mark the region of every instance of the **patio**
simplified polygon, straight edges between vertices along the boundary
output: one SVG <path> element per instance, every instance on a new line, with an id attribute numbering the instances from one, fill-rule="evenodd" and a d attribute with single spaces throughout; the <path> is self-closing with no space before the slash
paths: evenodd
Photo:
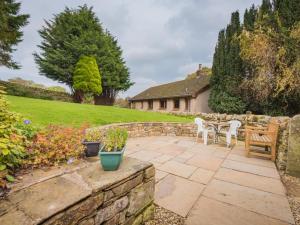
<path id="1" fill-rule="evenodd" d="M 232 149 L 227 148 L 220 144 L 211 144 L 207 146 L 200 142 L 196 143 L 195 138 L 183 137 L 162 136 L 160 137 L 147 137 L 133 138 L 128 141 L 127 149 L 125 155 L 145 161 L 152 162 L 156 169 L 155 203 L 160 206 L 186 218 L 186 224 L 209 225 L 235 225 L 246 224 L 266 225 L 270 224 L 275 225 L 294 224 L 294 220 L 290 208 L 285 192 L 285 188 L 281 182 L 280 177 L 273 162 L 266 160 L 255 158 L 248 158 L 244 156 L 244 143 L 241 142 Z"/>

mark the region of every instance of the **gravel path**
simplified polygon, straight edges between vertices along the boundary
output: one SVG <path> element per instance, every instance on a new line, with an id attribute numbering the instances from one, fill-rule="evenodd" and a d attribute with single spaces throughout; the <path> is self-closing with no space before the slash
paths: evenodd
<path id="1" fill-rule="evenodd" d="M 184 223 L 184 218 L 170 211 L 156 205 L 155 206 L 155 210 L 154 219 L 145 223 L 145 225 L 183 225 Z"/>
<path id="2" fill-rule="evenodd" d="M 295 220 L 295 224 L 298 225 L 300 225 L 300 178 L 293 177 L 288 175 L 284 175 L 282 174 L 281 176 L 282 180 L 286 187 L 287 191 L 288 198 L 293 215 Z"/>

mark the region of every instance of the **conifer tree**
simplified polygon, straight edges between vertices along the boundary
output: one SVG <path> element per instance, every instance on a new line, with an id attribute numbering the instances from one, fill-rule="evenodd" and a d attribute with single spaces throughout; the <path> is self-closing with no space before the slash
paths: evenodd
<path id="1" fill-rule="evenodd" d="M 84 94 L 88 93 L 95 94 L 101 94 L 102 90 L 101 82 L 101 78 L 97 63 L 95 58 L 93 57 L 86 56 L 82 56 L 76 65 L 74 72 L 73 79 L 73 87 L 77 92 L 78 93 L 77 97 L 76 102 L 81 103 L 83 100 Z"/>
<path id="2" fill-rule="evenodd" d="M 39 32 L 43 42 L 38 46 L 41 50 L 40 54 L 34 53 L 35 60 L 38 65 L 41 75 L 65 84 L 69 86 L 73 93 L 74 101 L 78 101 L 78 90 L 74 89 L 73 84 L 73 77 L 76 64 L 82 55 L 91 56 L 95 57 L 99 68 L 101 72 L 103 81 L 102 86 L 103 91 L 101 95 L 104 99 L 100 104 L 111 104 L 119 91 L 127 90 L 132 84 L 130 81 L 129 71 L 124 60 L 122 58 L 122 51 L 116 40 L 112 38 L 110 34 L 104 31 L 99 20 L 91 8 L 85 5 L 75 9 L 66 8 L 62 13 L 55 15 L 53 20 L 46 21 L 46 24 Z"/>
<path id="3" fill-rule="evenodd" d="M 12 58 L 12 54 L 15 50 L 13 47 L 22 41 L 23 31 L 22 33 L 21 28 L 27 24 L 28 22 L 29 15 L 25 14 L 19 14 L 21 3 L 16 2 L 13 0 L 1 0 L 0 3 L 0 66 L 5 66 L 9 68 L 16 69 L 20 67 Z"/>

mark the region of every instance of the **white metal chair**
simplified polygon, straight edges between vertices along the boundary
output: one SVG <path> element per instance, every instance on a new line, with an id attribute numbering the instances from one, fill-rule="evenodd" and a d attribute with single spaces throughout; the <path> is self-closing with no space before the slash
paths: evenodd
<path id="1" fill-rule="evenodd" d="M 198 138 L 200 133 L 202 134 L 202 140 L 203 140 L 205 145 L 207 145 L 208 139 L 208 134 L 209 132 L 213 134 L 214 140 L 215 141 L 216 132 L 214 128 L 212 127 L 206 127 L 205 125 L 205 121 L 203 119 L 199 118 L 195 118 L 195 124 L 197 125 L 197 129 L 196 140 L 196 142 Z"/>
<path id="2" fill-rule="evenodd" d="M 234 136 L 236 140 L 236 145 L 238 141 L 237 137 L 238 135 L 238 130 L 241 126 L 242 125 L 240 121 L 236 120 L 232 120 L 228 122 L 230 126 L 229 127 L 229 128 L 226 133 L 226 139 L 227 147 L 229 147 L 231 143 L 231 139 L 233 135 Z"/>

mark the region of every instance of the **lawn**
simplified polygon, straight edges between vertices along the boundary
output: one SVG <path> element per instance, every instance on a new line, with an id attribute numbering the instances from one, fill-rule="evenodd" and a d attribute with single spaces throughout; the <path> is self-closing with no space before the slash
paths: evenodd
<path id="1" fill-rule="evenodd" d="M 84 123 L 88 123 L 90 125 L 101 125 L 113 123 L 128 122 L 158 122 L 162 121 L 167 122 L 190 122 L 191 119 L 159 113 L 151 112 L 145 112 L 111 106 L 98 106 L 83 104 L 79 104 L 56 101 L 52 101 L 29 98 L 12 96 L 6 96 L 10 104 L 10 110 L 21 113 L 23 116 L 32 121 L 32 123 L 38 126 L 44 126 L 50 124 L 59 124 L 64 125 L 79 126 Z"/>

